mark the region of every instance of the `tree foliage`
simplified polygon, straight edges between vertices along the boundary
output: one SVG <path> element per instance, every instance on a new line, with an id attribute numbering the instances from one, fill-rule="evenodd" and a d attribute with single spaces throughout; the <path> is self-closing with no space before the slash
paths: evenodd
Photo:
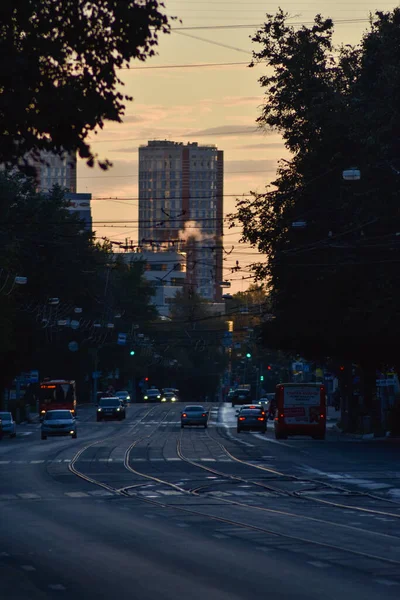
<path id="1" fill-rule="evenodd" d="M 325 356 L 343 357 L 373 365 L 393 359 L 400 322 L 400 276 L 398 272 L 400 176 L 400 9 L 389 12 L 377 12 L 371 19 L 370 26 L 358 46 L 334 48 L 332 41 L 334 22 L 317 15 L 312 26 L 294 29 L 283 12 L 267 16 L 266 22 L 253 38 L 262 48 L 254 54 L 254 63 L 265 63 L 268 71 L 259 79 L 267 97 L 258 121 L 261 127 L 272 127 L 281 133 L 292 159 L 280 162 L 275 180 L 264 194 L 254 194 L 250 200 L 239 202 L 233 220 L 243 224 L 243 238 L 266 256 L 266 260 L 253 266 L 257 277 L 267 280 L 275 319 L 264 325 L 265 342 L 283 349 L 317 358 Z M 355 165 L 361 172 L 361 181 L 343 181 L 341 172 Z"/>
<path id="2" fill-rule="evenodd" d="M 159 33 L 169 33 L 170 26 L 162 4 L 155 0 L 94 0 L 17 0 L 0 4 L 0 121 L 2 132 L 0 147 L 0 163 L 16 164 L 32 149 L 56 151 L 78 151 L 91 167 L 96 159 L 87 140 L 88 134 L 103 126 L 106 120 L 121 122 L 126 102 L 132 99 L 118 90 L 123 84 L 117 71 L 128 66 L 131 59 L 143 61 L 155 53 Z M 106 159 L 98 163 L 105 169 L 109 164 Z"/>
<path id="3" fill-rule="evenodd" d="M 39 369 L 42 376 L 81 378 L 88 377 L 93 370 L 91 351 L 95 348 L 116 348 L 118 331 L 130 331 L 133 323 L 141 325 L 155 318 L 155 310 L 150 305 L 151 287 L 143 278 L 144 264 L 140 262 L 130 265 L 115 261 L 107 244 L 102 246 L 94 242 L 93 234 L 85 229 L 82 223 L 67 210 L 62 190 L 55 187 L 50 194 L 37 193 L 31 182 L 21 175 L 2 173 L 0 177 L 0 240 L 2 247 L 0 262 L 0 360 L 1 372 L 0 385 L 8 383 L 21 371 Z M 105 369 L 113 362 L 113 353 L 109 351 L 104 361 Z M 15 277 L 27 277 L 26 285 L 15 285 Z M 68 344 L 73 341 L 77 343 L 79 351 L 71 352 Z M 78 323 L 76 329 L 61 323 L 70 321 Z M 52 304 L 51 298 L 58 298 L 58 303 Z M 75 313 L 75 308 L 81 308 L 81 313 Z M 108 323 L 114 324 L 114 328 L 107 328 Z"/>

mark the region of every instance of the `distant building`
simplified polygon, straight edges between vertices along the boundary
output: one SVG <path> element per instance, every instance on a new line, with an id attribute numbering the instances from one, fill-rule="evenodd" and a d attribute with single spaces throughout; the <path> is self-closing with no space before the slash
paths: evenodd
<path id="1" fill-rule="evenodd" d="M 65 195 L 65 199 L 68 203 L 68 210 L 75 215 L 85 223 L 85 229 L 92 230 L 91 200 L 92 196 L 90 193 L 73 193 L 67 192 Z"/>
<path id="2" fill-rule="evenodd" d="M 185 284 L 186 276 L 186 257 L 184 253 L 175 251 L 165 251 L 159 252 L 147 251 L 141 252 L 127 252 L 114 254 L 128 263 L 133 261 L 142 260 L 146 262 L 144 277 L 154 286 L 154 294 L 152 298 L 152 302 L 161 316 L 168 316 L 170 312 L 170 305 L 178 291 L 182 291 Z"/>
<path id="3" fill-rule="evenodd" d="M 187 282 L 194 287 L 196 292 L 206 299 L 217 302 L 221 302 L 221 291 L 223 255 L 222 245 L 223 225 L 223 151 L 217 149 L 214 145 L 202 146 L 195 142 L 186 144 L 169 141 L 149 141 L 147 145 L 139 147 L 139 244 L 144 248 L 159 249 L 163 247 L 180 248 L 186 251 L 188 264 Z"/>
<path id="4" fill-rule="evenodd" d="M 76 193 L 77 187 L 77 161 L 75 153 L 66 153 L 62 156 L 48 152 L 40 152 L 40 159 L 28 159 L 36 170 L 36 174 L 37 190 L 41 192 L 47 192 L 51 190 L 54 185 L 58 185 L 62 188 L 67 190 L 72 193 Z"/>

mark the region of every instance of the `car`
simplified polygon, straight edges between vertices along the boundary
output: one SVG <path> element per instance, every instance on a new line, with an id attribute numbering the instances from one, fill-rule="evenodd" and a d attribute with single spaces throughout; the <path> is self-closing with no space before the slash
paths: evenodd
<path id="1" fill-rule="evenodd" d="M 155 388 L 151 388 L 144 393 L 143 398 L 145 402 L 155 402 L 160 401 L 162 397 L 161 392 L 157 389 Z"/>
<path id="2" fill-rule="evenodd" d="M 116 419 L 120 420 L 125 419 L 126 415 L 125 407 L 122 402 L 120 398 L 116 396 L 110 397 L 104 397 L 100 399 L 98 404 L 97 411 L 97 421 L 101 421 L 107 419 Z"/>
<path id="3" fill-rule="evenodd" d="M 251 393 L 249 389 L 245 388 L 237 388 L 239 389 L 235 390 L 231 397 L 230 401 L 231 401 L 233 407 L 237 405 L 243 405 L 248 403 L 251 402 Z"/>
<path id="4" fill-rule="evenodd" d="M 164 389 L 164 391 L 161 398 L 161 402 L 177 402 L 178 400 L 177 396 L 176 395 L 173 391 L 165 391 Z"/>
<path id="5" fill-rule="evenodd" d="M 208 423 L 208 418 L 209 414 L 207 410 L 201 405 L 187 405 L 184 409 L 181 414 L 181 426 L 182 430 L 186 425 L 193 426 L 202 426 L 207 429 Z"/>
<path id="6" fill-rule="evenodd" d="M 257 431 L 261 431 L 261 433 L 265 433 L 267 429 L 267 421 L 266 414 L 262 407 L 255 405 L 246 405 L 241 407 L 241 409 L 237 411 L 237 433 L 247 430 L 249 431 L 253 430 Z"/>
<path id="7" fill-rule="evenodd" d="M 0 419 L 1 425 L 0 427 L 2 435 L 8 435 L 12 438 L 16 438 L 16 424 L 12 416 L 12 412 L 0 412 Z"/>
<path id="8" fill-rule="evenodd" d="M 41 439 L 46 440 L 48 436 L 71 436 L 71 438 L 77 438 L 77 432 L 76 421 L 71 411 L 59 409 L 60 410 L 50 410 L 44 415 L 41 427 Z"/>
<path id="9" fill-rule="evenodd" d="M 125 407 L 129 402 L 130 404 L 131 399 L 130 395 L 128 391 L 117 391 L 115 394 L 115 396 L 121 399 Z"/>

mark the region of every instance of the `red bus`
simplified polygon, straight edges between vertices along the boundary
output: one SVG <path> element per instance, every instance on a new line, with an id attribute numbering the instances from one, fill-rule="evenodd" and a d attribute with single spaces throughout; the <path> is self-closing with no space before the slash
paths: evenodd
<path id="1" fill-rule="evenodd" d="M 66 409 L 71 411 L 76 417 L 76 407 L 77 403 L 76 398 L 76 392 L 75 381 L 67 380 L 46 380 L 40 383 L 39 398 L 39 410 L 41 419 L 48 410 Z"/>
<path id="2" fill-rule="evenodd" d="M 319 383 L 283 383 L 276 386 L 275 405 L 275 418 L 274 422 L 275 434 L 276 439 L 286 439 L 290 435 L 308 435 L 315 439 L 325 439 L 326 427 L 326 391 L 324 386 Z"/>

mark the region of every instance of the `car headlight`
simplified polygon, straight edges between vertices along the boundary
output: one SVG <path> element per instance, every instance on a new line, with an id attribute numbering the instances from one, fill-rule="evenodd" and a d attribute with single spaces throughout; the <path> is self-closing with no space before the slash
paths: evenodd
<path id="1" fill-rule="evenodd" d="M 126 399 L 129 400 L 131 399 L 129 395 L 128 395 Z"/>
<path id="2" fill-rule="evenodd" d="M 166 398 L 162 398 L 161 400 L 162 402 L 166 402 Z"/>
<path id="3" fill-rule="evenodd" d="M 99 412 L 103 411 L 101 410 L 103 409 L 99 407 L 97 410 Z"/>
<path id="4" fill-rule="evenodd" d="M 176 399 L 177 398 L 173 397 L 171 399 L 172 402 L 176 401 Z"/>
<path id="5" fill-rule="evenodd" d="M 147 398 L 148 400 L 148 396 L 144 396 L 145 401 Z"/>
<path id="6" fill-rule="evenodd" d="M 47 411 L 43 410 L 42 409 L 41 414 L 45 414 L 46 412 Z"/>
<path id="7" fill-rule="evenodd" d="M 115 410 L 120 411 L 122 409 L 119 407 Z"/>
<path id="8" fill-rule="evenodd" d="M 161 396 L 159 395 L 157 395 L 157 398 L 161 398 Z"/>

